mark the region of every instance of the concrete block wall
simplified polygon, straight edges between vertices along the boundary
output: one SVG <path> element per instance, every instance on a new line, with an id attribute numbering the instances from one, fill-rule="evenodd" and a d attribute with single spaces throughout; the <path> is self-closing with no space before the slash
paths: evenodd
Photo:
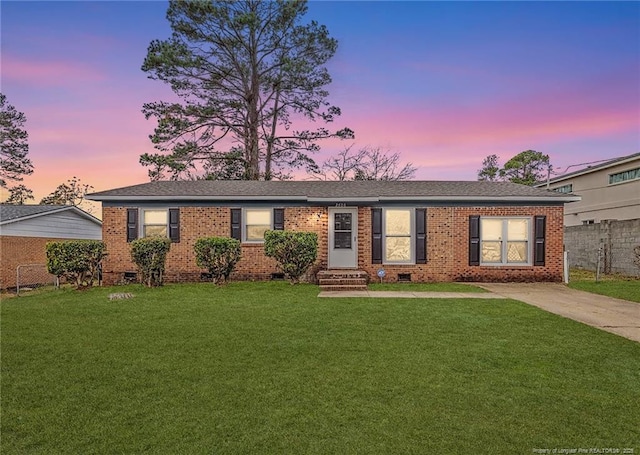
<path id="1" fill-rule="evenodd" d="M 593 271 L 597 269 L 598 251 L 601 248 L 601 272 L 606 273 L 617 273 L 629 276 L 640 276 L 640 268 L 634 264 L 634 248 L 640 245 L 640 218 L 631 220 L 605 220 L 600 223 L 590 225 L 570 226 L 565 228 L 565 248 L 568 252 L 570 266 Z"/>

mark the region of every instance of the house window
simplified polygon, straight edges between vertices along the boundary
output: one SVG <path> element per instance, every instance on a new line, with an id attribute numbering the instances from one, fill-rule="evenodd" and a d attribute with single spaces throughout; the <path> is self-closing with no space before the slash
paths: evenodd
<path id="1" fill-rule="evenodd" d="M 573 191 L 572 184 L 568 184 L 553 189 L 553 191 L 560 193 L 572 193 Z"/>
<path id="2" fill-rule="evenodd" d="M 168 214 L 167 210 L 143 210 L 143 226 L 142 237 L 160 236 L 165 237 L 167 236 L 168 219 Z"/>
<path id="3" fill-rule="evenodd" d="M 627 181 L 633 180 L 640 179 L 640 168 L 633 169 L 609 175 L 609 184 L 621 183 Z"/>
<path id="4" fill-rule="evenodd" d="M 180 208 L 158 209 L 149 209 L 127 208 L 126 215 L 126 230 L 127 242 L 130 242 L 140 237 L 147 237 L 158 236 L 170 238 L 172 242 L 180 242 Z"/>
<path id="5" fill-rule="evenodd" d="M 353 225 L 352 221 L 353 215 L 352 213 L 335 213 L 334 218 L 334 249 L 352 249 L 352 233 Z"/>
<path id="6" fill-rule="evenodd" d="M 389 263 L 394 264 L 427 264 L 427 209 L 423 208 L 408 209 L 396 208 L 371 208 L 371 264 Z"/>
<path id="7" fill-rule="evenodd" d="M 271 229 L 280 230 L 284 229 L 284 208 L 265 209 L 239 208 L 231 208 L 230 213 L 231 217 L 230 222 L 230 237 L 245 242 L 252 242 L 256 243 L 264 241 L 264 235 L 266 231 Z"/>
<path id="8" fill-rule="evenodd" d="M 260 242 L 264 241 L 264 235 L 266 231 L 272 229 L 272 209 L 245 209 L 244 216 L 245 214 L 245 235 L 244 240 L 248 242 Z"/>
<path id="9" fill-rule="evenodd" d="M 413 233 L 413 210 L 409 209 L 384 209 L 384 263 L 412 263 L 413 259 L 412 255 Z"/>
<path id="10" fill-rule="evenodd" d="M 481 263 L 486 264 L 528 264 L 530 261 L 530 219 L 526 218 L 483 218 L 481 220 L 480 232 L 481 236 L 480 240 L 481 244 Z"/>

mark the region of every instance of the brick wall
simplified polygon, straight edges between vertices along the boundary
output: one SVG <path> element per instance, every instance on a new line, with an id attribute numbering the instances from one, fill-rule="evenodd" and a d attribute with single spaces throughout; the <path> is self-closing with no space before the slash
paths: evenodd
<path id="1" fill-rule="evenodd" d="M 427 264 L 405 265 L 391 265 L 371 264 L 371 238 L 369 234 L 371 227 L 371 208 L 359 208 L 359 268 L 368 272 L 372 280 L 377 280 L 377 271 L 382 267 L 386 273 L 385 281 L 397 281 L 399 274 L 411 274 L 411 281 L 422 282 L 463 281 L 553 281 L 558 282 L 562 280 L 563 268 L 563 207 L 427 207 Z M 525 216 L 546 215 L 546 257 L 545 266 L 469 266 L 468 254 L 469 236 L 469 219 L 470 215 L 491 216 Z"/>
<path id="2" fill-rule="evenodd" d="M 561 282 L 563 277 L 563 207 L 541 207 L 482 207 L 456 208 L 454 219 L 457 246 L 464 242 L 468 245 L 469 239 L 468 219 L 470 215 L 493 216 L 525 216 L 546 215 L 546 235 L 545 266 L 529 266 L 468 266 L 468 248 L 455 248 L 455 265 L 452 280 L 459 281 L 549 281 Z"/>
<path id="3" fill-rule="evenodd" d="M 386 281 L 396 281 L 399 274 L 411 274 L 411 280 L 417 282 L 450 281 L 562 281 L 563 207 L 427 207 L 427 264 L 407 265 L 383 265 L 371 263 L 371 207 L 358 208 L 358 268 L 367 271 L 372 279 L 376 279 L 377 270 L 383 267 L 387 273 Z M 469 215 L 494 216 L 524 216 L 547 215 L 546 264 L 540 267 L 504 266 L 468 266 Z M 228 207 L 182 207 L 180 211 L 181 242 L 172 244 L 167 260 L 166 281 L 199 281 L 202 270 L 196 266 L 193 247 L 197 238 L 211 236 L 230 236 L 230 216 Z M 104 284 L 114 284 L 122 281 L 124 272 L 137 270 L 130 258 L 130 246 L 126 241 L 126 207 L 108 207 L 103 209 L 103 237 L 109 254 L 103 263 Z M 318 261 L 314 271 L 327 268 L 328 212 L 327 207 L 290 207 L 285 209 L 285 230 L 317 232 L 319 240 Z M 269 279 L 272 273 L 279 273 L 275 261 L 264 256 L 262 244 L 242 244 L 242 257 L 231 279 Z"/>
<path id="4" fill-rule="evenodd" d="M 63 239 L 32 237 L 6 236 L 0 236 L 0 289 L 16 288 L 16 273 L 18 265 L 46 264 L 46 243 L 54 241 L 67 241 L 70 239 Z M 38 273 L 39 277 L 44 278 L 42 273 Z"/>
<path id="5" fill-rule="evenodd" d="M 231 231 L 229 207 L 181 207 L 180 212 L 180 222 L 181 242 L 172 244 L 167 258 L 166 281 L 174 282 L 200 281 L 200 274 L 207 271 L 198 267 L 195 260 L 194 245 L 198 238 L 214 236 L 229 236 Z M 106 285 L 123 282 L 124 272 L 136 272 L 136 267 L 130 258 L 130 244 L 126 242 L 126 207 L 105 207 L 103 211 L 103 239 L 106 244 L 108 254 L 103 263 L 103 280 Z M 327 208 L 311 207 L 292 207 L 285 209 L 285 229 L 317 232 L 319 239 L 319 267 L 326 268 L 327 258 Z M 279 273 L 275 260 L 265 256 L 262 244 L 242 243 L 242 257 L 230 278 L 237 279 L 263 280 L 270 278 L 272 273 Z"/>

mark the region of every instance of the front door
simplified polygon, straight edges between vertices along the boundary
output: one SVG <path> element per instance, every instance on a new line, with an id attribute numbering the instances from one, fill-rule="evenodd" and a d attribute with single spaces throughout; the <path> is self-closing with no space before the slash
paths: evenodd
<path id="1" fill-rule="evenodd" d="M 329 208 L 329 227 L 328 238 L 329 242 L 328 263 L 329 268 L 357 268 L 357 208 Z"/>

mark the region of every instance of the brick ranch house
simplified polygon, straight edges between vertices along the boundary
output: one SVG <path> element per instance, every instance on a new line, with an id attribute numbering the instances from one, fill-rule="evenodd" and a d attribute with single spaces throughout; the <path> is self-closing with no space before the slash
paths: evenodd
<path id="1" fill-rule="evenodd" d="M 103 202 L 103 238 L 109 253 L 103 264 L 104 284 L 120 283 L 136 269 L 130 258 L 130 240 L 151 235 L 168 236 L 172 241 L 166 268 L 166 281 L 200 281 L 203 271 L 195 263 L 194 244 L 199 237 L 230 236 L 242 241 L 242 257 L 231 279 L 269 279 L 279 272 L 274 261 L 263 254 L 263 234 L 267 228 L 317 232 L 319 239 L 318 264 L 315 270 L 336 269 L 362 270 L 375 280 L 380 269 L 385 269 L 385 281 L 561 281 L 563 273 L 563 207 L 566 202 L 577 201 L 579 197 L 516 184 L 491 182 L 403 181 L 399 182 L 369 181 L 327 182 L 322 181 L 159 181 L 94 193 L 86 198 Z"/>
<path id="2" fill-rule="evenodd" d="M 102 238 L 101 221 L 86 212 L 74 206 L 54 205 L 18 205 L 0 204 L 0 289 L 13 288 L 17 286 L 17 266 L 24 266 L 24 284 L 45 284 L 50 278 L 46 273 L 46 243 L 53 241 L 77 240 L 81 239 L 98 240 Z"/>

